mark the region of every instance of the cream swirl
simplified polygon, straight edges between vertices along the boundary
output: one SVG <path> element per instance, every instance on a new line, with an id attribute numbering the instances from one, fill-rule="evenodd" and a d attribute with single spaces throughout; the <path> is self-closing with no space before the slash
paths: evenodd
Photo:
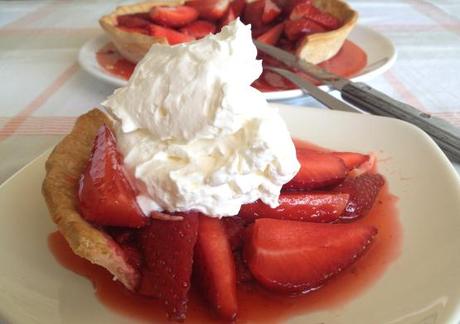
<path id="1" fill-rule="evenodd" d="M 141 193 L 138 197 L 138 203 L 147 215 L 153 210 L 180 211 L 196 210 L 213 217 L 237 215 L 241 205 L 260 199 L 273 207 L 277 205 L 281 186 L 292 178 L 299 169 L 294 147 L 286 126 L 276 110 L 268 105 L 262 93 L 249 85 L 258 78 L 262 70 L 261 62 L 256 60 L 256 49 L 252 42 L 250 29 L 238 20 L 223 28 L 220 33 L 190 43 L 173 46 L 163 45 L 153 45 L 149 52 L 138 64 L 126 87 L 117 90 L 103 104 L 119 121 L 117 136 L 120 150 L 125 155 L 125 163 Z"/>

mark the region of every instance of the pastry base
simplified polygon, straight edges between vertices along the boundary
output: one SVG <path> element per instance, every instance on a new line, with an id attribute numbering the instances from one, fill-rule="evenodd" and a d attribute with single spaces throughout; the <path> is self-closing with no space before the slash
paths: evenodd
<path id="1" fill-rule="evenodd" d="M 88 162 L 96 135 L 98 129 L 104 124 L 110 127 L 112 123 L 104 113 L 96 108 L 79 117 L 73 129 L 55 148 L 50 155 L 46 163 L 46 176 L 43 183 L 42 190 L 52 219 L 57 225 L 59 230 L 65 238 L 75 254 L 105 268 L 130 290 L 135 290 L 140 280 L 140 276 L 136 269 L 127 263 L 122 250 L 116 242 L 108 235 L 83 219 L 78 210 L 77 188 L 80 177 Z"/>

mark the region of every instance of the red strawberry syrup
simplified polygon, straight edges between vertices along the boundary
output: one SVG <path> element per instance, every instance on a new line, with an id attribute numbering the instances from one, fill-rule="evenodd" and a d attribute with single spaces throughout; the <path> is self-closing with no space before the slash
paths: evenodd
<path id="1" fill-rule="evenodd" d="M 305 295 L 294 297 L 279 295 L 265 291 L 254 283 L 241 285 L 238 288 L 239 315 L 238 322 L 243 323 L 250 321 L 256 321 L 262 323 L 279 323 L 291 316 L 333 308 L 342 306 L 365 291 L 381 278 L 385 271 L 400 254 L 402 241 L 402 230 L 396 206 L 398 199 L 389 192 L 387 183 L 382 189 L 373 208 L 367 216 L 357 222 L 374 225 L 378 230 L 378 235 L 366 254 L 351 267 L 325 284 L 322 288 Z M 159 302 L 155 300 L 136 295 L 128 291 L 118 282 L 113 281 L 111 276 L 106 270 L 87 261 L 73 254 L 62 235 L 58 232 L 49 234 L 48 241 L 49 247 L 58 262 L 66 268 L 91 280 L 94 286 L 96 295 L 102 304 L 114 311 L 132 318 L 151 322 L 155 321 L 166 321 L 166 316 Z M 186 323 L 204 323 L 219 320 L 202 299 L 197 291 L 191 290 L 189 308 Z M 296 141 L 296 145 L 313 148 L 310 144 Z"/>
<path id="2" fill-rule="evenodd" d="M 135 68 L 135 64 L 121 57 L 111 42 L 100 49 L 96 54 L 96 58 L 100 66 L 105 70 L 111 74 L 126 80 L 128 80 Z"/>
<path id="3" fill-rule="evenodd" d="M 367 56 L 363 49 L 352 42 L 347 40 L 339 52 L 332 58 L 318 65 L 329 71 L 344 77 L 350 77 L 355 75 L 367 65 Z M 133 72 L 135 65 L 122 57 L 111 43 L 109 43 L 100 49 L 96 54 L 97 61 L 103 69 L 113 75 L 127 80 Z M 254 82 L 253 86 L 262 91 L 278 91 L 283 90 L 296 89 L 297 87 L 273 72 L 264 72 L 260 78 Z"/>

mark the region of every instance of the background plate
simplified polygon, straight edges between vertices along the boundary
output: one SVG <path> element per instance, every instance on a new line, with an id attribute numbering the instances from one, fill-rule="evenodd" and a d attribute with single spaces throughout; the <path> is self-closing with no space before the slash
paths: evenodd
<path id="1" fill-rule="evenodd" d="M 384 72 L 390 68 L 396 59 L 396 50 L 391 41 L 382 34 L 367 27 L 358 24 L 351 33 L 348 39 L 360 46 L 367 54 L 368 58 L 368 65 L 355 77 L 351 79 L 355 81 L 367 81 Z M 118 87 L 124 86 L 127 81 L 112 74 L 103 69 L 96 60 L 96 52 L 110 41 L 103 33 L 102 34 L 86 42 L 80 50 L 78 60 L 83 69 L 95 77 Z M 302 90 L 288 90 L 284 91 L 265 92 L 266 100 L 277 100 L 297 97 L 303 95 Z"/>
<path id="2" fill-rule="evenodd" d="M 357 297 L 341 307 L 314 312 L 291 318 L 289 323 L 325 323 L 329 324 L 362 323 L 459 323 L 460 316 L 460 181 L 451 164 L 430 138 L 417 128 L 406 123 L 391 119 L 367 115 L 283 106 L 280 110 L 293 136 L 333 149 L 376 153 L 379 161 L 379 170 L 387 179 L 391 192 L 400 198 L 398 205 L 403 232 L 403 243 L 401 255 L 375 284 Z M 44 165 L 48 152 L 28 165 L 0 187 L 0 204 L 2 212 L 0 219 L 0 322 L 15 323 L 133 323 L 133 319 L 123 317 L 105 308 L 97 299 L 89 280 L 73 273 L 60 266 L 49 251 L 47 245 L 47 236 L 57 228 L 51 222 L 40 190 L 44 175 Z"/>

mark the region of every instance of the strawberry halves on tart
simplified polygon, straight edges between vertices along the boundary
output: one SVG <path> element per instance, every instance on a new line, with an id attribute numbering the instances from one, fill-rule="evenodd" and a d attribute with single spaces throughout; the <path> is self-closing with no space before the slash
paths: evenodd
<path id="1" fill-rule="evenodd" d="M 136 201 L 136 193 L 129 181 L 124 169 L 121 155 L 118 151 L 115 137 L 110 129 L 106 125 L 102 125 L 98 130 L 91 155 L 87 166 L 80 178 L 78 190 L 79 205 L 82 216 L 88 221 L 92 222 L 98 225 L 132 227 L 137 228 L 146 224 L 148 219 L 142 212 Z"/>
<path id="2" fill-rule="evenodd" d="M 272 219 L 258 219 L 249 229 L 248 237 L 244 249 L 245 258 L 251 272 L 258 282 L 268 289 L 284 293 L 304 293 L 319 288 L 327 280 L 351 265 L 368 247 L 377 233 L 377 229 L 373 226 L 358 224 L 322 224 Z"/>
<path id="3" fill-rule="evenodd" d="M 147 226 L 142 229 L 139 234 L 139 243 L 144 255 L 144 266 L 142 270 L 142 277 L 139 290 L 141 294 L 157 298 L 162 302 L 170 319 L 183 321 L 186 317 L 188 298 L 188 293 L 191 286 L 191 282 L 192 268 L 194 256 L 194 249 L 198 233 L 198 213 L 182 213 L 183 221 L 172 221 L 154 220 Z"/>

